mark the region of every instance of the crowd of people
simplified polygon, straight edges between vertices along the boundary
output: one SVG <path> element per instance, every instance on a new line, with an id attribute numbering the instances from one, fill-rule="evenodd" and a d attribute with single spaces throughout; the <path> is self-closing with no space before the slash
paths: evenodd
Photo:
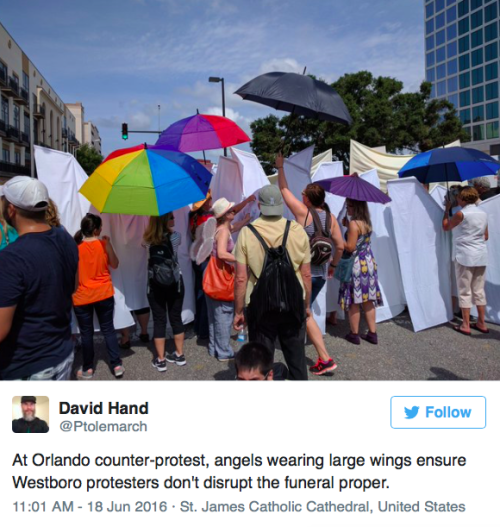
<path id="1" fill-rule="evenodd" d="M 348 314 L 350 331 L 344 338 L 355 346 L 363 339 L 374 346 L 378 344 L 375 310 L 382 302 L 375 258 L 371 246 L 372 226 L 367 202 L 346 199 L 346 214 L 340 226 L 325 200 L 325 190 L 315 183 L 306 186 L 299 201 L 289 189 L 281 155 L 277 155 L 278 185 L 267 185 L 238 205 L 223 198 L 213 202 L 210 192 L 190 209 L 189 224 L 196 305 L 194 328 L 198 338 L 208 340 L 208 354 L 218 361 L 234 360 L 238 380 L 306 380 L 309 373 L 320 376 L 337 368 L 310 309 L 315 299 L 333 276 L 340 280 L 339 305 Z M 125 375 L 120 350 L 130 348 L 130 330 L 124 329 L 119 341 L 113 322 L 114 292 L 111 270 L 121 265 L 109 236 L 102 236 L 102 220 L 97 214 L 86 214 L 77 233 L 68 233 L 60 223 L 56 205 L 50 200 L 47 189 L 39 180 L 21 176 L 11 179 L 1 188 L 0 227 L 0 379 L 5 380 L 42 380 L 91 379 L 95 376 L 94 327 L 95 316 L 106 344 L 109 366 L 116 378 Z M 176 231 L 174 211 L 160 217 L 151 217 L 142 239 L 148 253 L 147 298 L 150 306 L 135 314 L 141 328 L 140 341 L 149 342 L 148 323 L 151 311 L 155 355 L 152 365 L 159 373 L 167 371 L 167 362 L 181 366 L 188 364 L 184 351 L 185 328 L 181 317 L 185 288 L 178 255 L 182 234 Z M 473 187 L 459 187 L 446 202 L 442 229 L 453 232 L 457 298 L 463 322 L 454 329 L 465 335 L 471 335 L 471 328 L 486 334 L 484 287 L 488 238 L 487 215 L 475 205 L 494 195 L 487 178 L 479 178 Z M 233 331 L 245 333 L 247 327 L 249 340 L 236 355 L 230 341 Z M 250 223 L 250 213 L 237 222 L 234 216 L 257 199 L 260 216 Z M 316 364 L 307 368 L 305 349 L 306 334 L 318 354 Z M 280 344 L 287 366 L 273 364 L 276 338 Z M 166 353 L 167 320 L 172 329 L 175 351 Z M 82 351 L 82 368 L 73 371 L 75 348 Z M 361 312 L 365 314 L 368 331 L 360 335 Z M 477 305 L 477 323 L 470 324 L 470 308 Z M 285 204 L 296 220 L 284 218 Z M 72 321 L 77 323 L 79 337 L 74 335 Z"/>

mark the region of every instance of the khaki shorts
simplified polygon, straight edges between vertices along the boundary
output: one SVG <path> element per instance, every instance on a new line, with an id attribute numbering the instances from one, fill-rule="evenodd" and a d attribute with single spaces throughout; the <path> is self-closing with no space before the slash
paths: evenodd
<path id="1" fill-rule="evenodd" d="M 471 267 L 463 266 L 457 262 L 455 262 L 455 269 L 458 291 L 458 299 L 460 308 L 471 308 L 473 305 L 478 306 L 486 306 L 486 298 L 484 289 L 485 283 L 486 266 L 476 267 Z"/>

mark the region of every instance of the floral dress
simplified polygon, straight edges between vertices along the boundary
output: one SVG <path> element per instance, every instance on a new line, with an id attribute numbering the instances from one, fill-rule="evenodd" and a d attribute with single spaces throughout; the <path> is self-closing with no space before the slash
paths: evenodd
<path id="1" fill-rule="evenodd" d="M 377 306 L 383 305 L 383 303 L 378 281 L 377 266 L 371 247 L 371 231 L 365 234 L 361 234 L 358 238 L 355 250 L 353 254 L 354 258 L 351 281 L 342 283 L 339 292 L 339 303 L 342 309 L 347 312 L 352 304 L 360 304 L 371 301 Z"/>

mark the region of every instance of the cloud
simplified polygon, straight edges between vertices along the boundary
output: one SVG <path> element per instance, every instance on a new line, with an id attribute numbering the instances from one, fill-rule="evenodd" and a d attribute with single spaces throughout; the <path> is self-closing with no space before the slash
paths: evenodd
<path id="1" fill-rule="evenodd" d="M 260 74 L 276 71 L 298 73 L 302 73 L 304 67 L 299 64 L 296 59 L 292 58 L 274 58 L 264 62 L 260 67 Z"/>

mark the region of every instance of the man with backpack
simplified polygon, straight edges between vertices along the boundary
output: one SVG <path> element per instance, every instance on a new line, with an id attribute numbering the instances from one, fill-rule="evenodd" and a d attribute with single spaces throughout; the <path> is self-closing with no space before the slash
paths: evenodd
<path id="1" fill-rule="evenodd" d="M 235 307 L 234 328 L 238 330 L 247 322 L 250 341 L 260 342 L 274 352 L 276 336 L 278 337 L 290 374 L 290 380 L 307 380 L 307 370 L 305 354 L 305 319 L 311 316 L 310 306 L 311 281 L 309 240 L 303 228 L 296 222 L 283 219 L 283 200 L 279 188 L 273 185 L 267 185 L 260 190 L 259 199 L 260 217 L 240 232 L 235 251 L 236 258 Z"/>

